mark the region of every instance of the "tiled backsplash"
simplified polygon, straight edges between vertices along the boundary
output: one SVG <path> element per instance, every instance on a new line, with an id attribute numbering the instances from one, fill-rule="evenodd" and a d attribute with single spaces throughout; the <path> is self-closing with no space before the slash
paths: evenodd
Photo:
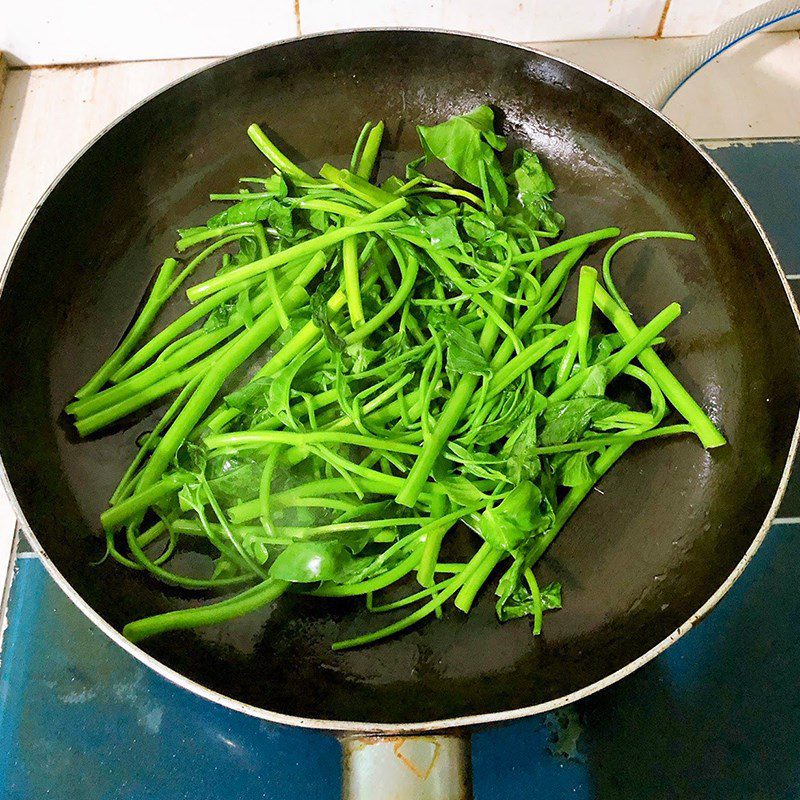
<path id="1" fill-rule="evenodd" d="M 429 27 L 474 32 L 523 42 L 630 37 L 687 36 L 705 34 L 725 20 L 759 4 L 762 0 L 539 0 L 385 0 L 241 0 L 229 7 L 214 0 L 138 0 L 134 3 L 102 2 L 95 0 L 39 0 L 35 2 L 8 3 L 0 27 L 0 48 L 9 54 L 12 62 L 35 65 L 211 56 L 225 55 L 298 34 L 345 28 L 383 26 Z M 784 22 L 783 29 L 798 28 L 796 20 Z"/>
<path id="2" fill-rule="evenodd" d="M 665 0 L 562 0 L 558 3 L 551 0 L 495 0 L 488 3 L 484 0 L 393 0 L 376 3 L 372 0 L 349 0 L 345 3 L 328 0 L 300 0 L 300 19 L 303 32 L 370 26 L 421 26 L 468 31 L 519 41 L 543 41 L 656 35 Z"/>

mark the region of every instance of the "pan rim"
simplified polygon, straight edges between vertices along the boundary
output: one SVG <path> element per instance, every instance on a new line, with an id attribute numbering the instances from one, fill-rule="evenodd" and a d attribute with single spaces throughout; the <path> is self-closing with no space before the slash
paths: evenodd
<path id="1" fill-rule="evenodd" d="M 17 527 L 22 529 L 32 548 L 53 580 L 79 610 L 115 644 L 168 681 L 205 699 L 246 715 L 288 726 L 328 731 L 343 734 L 418 734 L 474 728 L 548 712 L 596 693 L 632 673 L 662 653 L 707 616 L 739 578 L 763 542 L 776 516 L 787 486 L 800 439 L 800 416 L 799 412 L 776 494 L 762 524 L 747 550 L 723 583 L 685 622 L 640 656 L 619 669 L 580 689 L 542 703 L 511 709 L 413 723 L 388 723 L 323 719 L 289 715 L 246 703 L 205 686 L 172 669 L 126 639 L 83 599 L 67 580 L 46 553 L 21 509 L 0 452 L 0 482 L 16 515 Z M 130 115 L 161 94 L 207 70 L 255 52 L 301 41 L 364 33 L 412 33 L 441 34 L 503 45 L 570 67 L 619 92 L 654 114 L 671 128 L 698 153 L 719 176 L 744 210 L 762 241 L 777 272 L 793 314 L 796 327 L 800 332 L 800 312 L 776 253 L 763 228 L 747 201 L 723 169 L 684 131 L 662 112 L 617 84 L 565 59 L 522 44 L 496 37 L 436 28 L 387 26 L 325 31 L 291 37 L 249 49 L 202 66 L 160 88 L 123 112 L 91 139 L 60 171 L 37 201 L 16 238 L 0 276 L 0 296 L 21 244 L 43 204 L 75 164 L 105 135 Z"/>

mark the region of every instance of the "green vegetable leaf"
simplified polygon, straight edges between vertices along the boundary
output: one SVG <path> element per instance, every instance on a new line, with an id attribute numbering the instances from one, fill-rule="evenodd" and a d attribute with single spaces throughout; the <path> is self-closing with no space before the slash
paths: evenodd
<path id="1" fill-rule="evenodd" d="M 223 256 L 222 262 L 216 273 L 218 275 L 222 275 L 238 267 L 251 263 L 259 258 L 261 254 L 258 240 L 252 236 L 243 236 L 238 240 L 239 250 L 233 257 L 226 253 Z M 209 321 L 215 315 L 214 311 L 209 317 Z M 235 301 L 228 301 L 228 303 L 235 303 Z"/>
<path id="2" fill-rule="evenodd" d="M 541 461 L 538 455 L 529 452 L 535 445 L 535 438 L 526 437 L 519 439 L 516 447 L 512 450 L 511 455 L 506 464 L 506 469 L 509 480 L 513 482 L 525 479 L 531 480 L 536 478 L 541 473 Z"/>
<path id="3" fill-rule="evenodd" d="M 496 605 L 496 612 L 499 620 L 503 622 L 528 616 L 536 616 L 536 603 L 531 590 L 523 580 L 525 565 L 523 558 L 516 558 L 511 566 L 501 578 L 496 589 L 496 594 L 499 598 Z M 561 609 L 561 584 L 554 582 L 540 590 L 541 611 Z"/>
<path id="4" fill-rule="evenodd" d="M 273 193 L 277 198 L 282 199 L 286 197 L 288 193 L 288 186 L 282 175 L 276 173 L 271 176 L 262 183 L 262 187 L 260 191 Z"/>
<path id="5" fill-rule="evenodd" d="M 328 301 L 339 287 L 340 283 L 340 272 L 330 267 L 325 273 L 315 292 L 311 296 L 310 300 L 311 318 L 315 325 L 320 328 L 330 349 L 334 352 L 342 352 L 345 348 L 345 342 L 335 331 L 332 326 L 329 317 Z"/>
<path id="6" fill-rule="evenodd" d="M 506 614 L 506 607 L 512 599 L 512 596 L 516 595 L 515 602 L 519 603 L 519 600 L 524 598 L 524 590 L 521 585 L 523 572 L 525 567 L 523 559 L 516 556 L 512 564 L 503 575 L 499 581 L 495 593 L 498 598 L 496 605 L 496 613 L 499 620 L 503 622 L 509 618 Z"/>
<path id="7" fill-rule="evenodd" d="M 575 397 L 548 407 L 544 414 L 545 423 L 540 435 L 540 444 L 545 445 L 555 445 L 578 440 L 594 422 L 610 417 L 628 409 L 624 404 L 597 397 Z"/>
<path id="8" fill-rule="evenodd" d="M 616 350 L 623 346 L 624 342 L 618 333 L 602 334 L 590 337 L 589 344 L 590 361 L 595 362 L 600 362 L 610 355 Z"/>
<path id="9" fill-rule="evenodd" d="M 513 552 L 534 533 L 539 531 L 548 524 L 548 520 L 540 511 L 542 496 L 538 487 L 530 481 L 524 481 L 515 487 L 499 505 L 486 509 L 481 516 L 479 527 L 481 535 L 490 544 L 507 552 Z"/>
<path id="10" fill-rule="evenodd" d="M 429 324 L 443 333 L 447 344 L 447 357 L 446 366 L 449 371 L 456 375 L 463 375 L 467 374 L 489 376 L 492 372 L 487 359 L 471 331 L 463 325 L 451 314 L 437 310 L 429 315 Z"/>
<path id="11" fill-rule="evenodd" d="M 465 476 L 455 474 L 445 459 L 441 458 L 434 465 L 433 474 L 434 480 L 441 486 L 450 501 L 456 506 L 470 506 L 486 501 L 486 496 Z"/>
<path id="12" fill-rule="evenodd" d="M 486 357 L 481 350 L 469 329 L 463 328 L 464 334 L 463 338 L 452 335 L 448 336 L 447 355 L 447 368 L 454 373 L 460 375 L 470 374 L 475 375 L 491 375 L 491 368 Z"/>
<path id="13" fill-rule="evenodd" d="M 267 409 L 286 426 L 294 427 L 290 406 L 290 402 L 292 398 L 292 385 L 297 374 L 305 364 L 305 359 L 298 359 L 276 374 L 270 383 L 267 394 Z"/>
<path id="14" fill-rule="evenodd" d="M 447 450 L 443 454 L 444 458 L 455 462 L 462 473 L 467 473 L 476 477 L 506 484 L 507 480 L 503 471 L 504 461 L 501 456 L 465 447 L 454 441 L 450 441 L 447 446 Z"/>
<path id="15" fill-rule="evenodd" d="M 508 440 L 509 435 L 516 433 L 520 425 L 530 423 L 532 415 L 537 416 L 546 404 L 546 400 L 534 390 L 530 392 L 526 391 L 525 396 L 520 398 L 520 386 L 513 390 L 504 390 L 491 407 L 491 411 L 486 417 L 485 421 L 473 431 L 466 434 L 466 439 L 476 445 L 483 446 L 491 445 L 502 439 Z"/>
<path id="16" fill-rule="evenodd" d="M 344 545 L 337 541 L 319 541 L 315 542 L 298 542 L 288 545 L 285 550 L 276 557 L 269 570 L 270 577 L 295 583 L 311 583 L 319 581 L 345 582 L 359 562 Z"/>
<path id="17" fill-rule="evenodd" d="M 450 216 L 444 216 L 432 217 L 425 216 L 412 218 L 413 225 L 420 228 L 423 234 L 435 248 L 451 248 L 462 249 L 463 245 L 454 219 Z"/>
<path id="18" fill-rule="evenodd" d="M 203 514 L 206 501 L 206 495 L 204 490 L 199 483 L 187 483 L 179 490 L 178 494 L 179 506 L 183 511 L 193 510 L 199 514 Z"/>
<path id="19" fill-rule="evenodd" d="M 283 205 L 280 201 L 274 198 L 259 198 L 255 199 L 245 199 L 233 205 L 209 219 L 207 224 L 208 228 L 245 223 L 265 222 L 279 235 L 287 238 L 293 236 L 294 232 L 291 207 Z"/>
<path id="20" fill-rule="evenodd" d="M 514 154 L 513 169 L 508 178 L 509 184 L 522 193 L 529 193 L 541 196 L 549 196 L 555 189 L 555 185 L 551 178 L 544 168 L 538 156 L 532 152 L 519 147 Z"/>
<path id="21" fill-rule="evenodd" d="M 327 212 L 320 210 L 311 210 L 308 215 L 308 221 L 313 229 L 320 232 L 324 232 L 330 228 L 330 217 Z"/>
<path id="22" fill-rule="evenodd" d="M 528 616 L 535 616 L 535 603 L 528 588 L 521 587 L 511 594 L 498 613 L 499 620 L 503 622 Z M 560 583 L 553 582 L 540 590 L 541 600 L 542 611 L 561 609 L 562 605 Z"/>
<path id="23" fill-rule="evenodd" d="M 292 209 L 280 203 L 273 201 L 270 206 L 268 211 L 267 218 L 268 225 L 281 237 L 289 238 L 293 237 L 296 233 L 299 235 L 299 231 L 295 232 L 292 216 Z"/>
<path id="24" fill-rule="evenodd" d="M 608 378 L 608 371 L 603 365 L 596 365 L 589 368 L 587 377 L 576 392 L 574 396 L 578 397 L 583 396 L 601 397 L 605 394 Z"/>
<path id="25" fill-rule="evenodd" d="M 244 200 L 233 205 L 215 215 L 208 220 L 207 227 L 211 228 L 240 223 L 260 222 L 267 219 L 269 209 L 272 199 L 260 199 Z"/>
<path id="26" fill-rule="evenodd" d="M 397 175 L 391 175 L 380 184 L 380 188 L 385 191 L 395 194 L 403 187 L 404 183 Z"/>
<path id="27" fill-rule="evenodd" d="M 497 246 L 504 247 L 508 245 L 508 235 L 505 231 L 498 229 L 497 225 L 491 216 L 483 212 L 469 208 L 469 212 L 464 214 L 461 221 L 462 227 L 466 236 L 473 241 L 480 247 L 493 247 Z"/>
<path id="28" fill-rule="evenodd" d="M 259 178 L 255 179 L 241 178 L 239 182 L 246 183 L 255 183 L 259 184 L 258 194 L 271 194 L 280 199 L 286 198 L 288 191 L 288 187 L 282 175 L 276 173 L 266 178 Z M 241 192 L 244 199 L 249 192 Z"/>
<path id="29" fill-rule="evenodd" d="M 421 167 L 424 166 L 427 160 L 425 155 L 423 155 L 415 159 L 414 159 L 407 164 L 405 170 L 405 176 L 407 180 L 418 178 L 429 180 L 421 171 Z"/>
<path id="30" fill-rule="evenodd" d="M 239 456 L 228 455 L 216 458 L 209 462 L 208 469 L 208 485 L 217 499 L 227 502 L 237 502 L 239 498 L 251 496 L 257 494 L 260 478 L 263 471 L 263 464 L 256 463 L 253 459 Z"/>
<path id="31" fill-rule="evenodd" d="M 263 566 L 268 562 L 270 555 L 269 546 L 269 542 L 262 537 L 260 537 L 244 534 L 241 539 L 241 546 L 245 553 L 256 563 Z"/>
<path id="32" fill-rule="evenodd" d="M 247 328 L 251 328 L 254 320 L 253 310 L 249 288 L 244 290 L 238 295 L 236 303 L 236 309 Z"/>
<path id="33" fill-rule="evenodd" d="M 175 456 L 174 461 L 178 469 L 187 471 L 196 475 L 204 473 L 207 462 L 207 452 L 206 448 L 189 440 L 182 443 Z"/>
<path id="34" fill-rule="evenodd" d="M 272 381 L 271 377 L 254 379 L 235 391 L 225 396 L 224 401 L 230 407 L 242 411 L 251 411 L 257 409 L 268 407 L 268 392 Z"/>
<path id="35" fill-rule="evenodd" d="M 506 473 L 511 481 L 516 484 L 525 479 L 531 480 L 537 477 L 541 470 L 541 462 L 535 451 L 538 443 L 537 426 L 537 419 L 547 405 L 546 398 L 535 391 L 527 419 L 522 422 L 514 433 L 509 436 L 501 452 L 506 462 Z"/>
<path id="36" fill-rule="evenodd" d="M 505 139 L 494 132 L 494 113 L 488 106 L 480 106 L 465 115 L 453 117 L 436 126 L 417 126 L 417 131 L 427 160 L 434 158 L 441 160 L 461 178 L 474 186 L 481 188 L 485 185 L 494 204 L 503 210 L 508 202 L 508 191 L 496 151 L 502 151 L 506 145 Z"/>
<path id="37" fill-rule="evenodd" d="M 258 240 L 252 236 L 244 236 L 238 240 L 239 248 L 239 252 L 233 257 L 233 266 L 242 266 L 253 262 L 259 257 L 260 253 Z"/>
<path id="38" fill-rule="evenodd" d="M 556 582 L 552 582 L 540 590 L 542 604 L 543 610 L 555 610 L 562 608 L 562 588 L 560 583 Z"/>
<path id="39" fill-rule="evenodd" d="M 455 213 L 458 209 L 458 204 L 453 200 L 446 198 L 439 198 L 429 195 L 420 195 L 412 197 L 412 207 L 415 213 L 433 216 L 449 215 Z"/>
<path id="40" fill-rule="evenodd" d="M 591 453 L 586 451 L 579 451 L 568 455 L 559 466 L 557 473 L 557 479 L 560 484 L 567 487 L 581 486 L 593 481 L 593 475 L 588 462 Z"/>
<path id="41" fill-rule="evenodd" d="M 555 189 L 555 185 L 536 154 L 521 148 L 515 151 L 512 171 L 507 178 L 508 184 L 516 200 L 509 209 L 513 212 L 523 208 L 530 221 L 545 232 L 558 233 L 564 226 L 565 222 L 563 216 L 554 210 L 550 197 L 551 192 Z"/>

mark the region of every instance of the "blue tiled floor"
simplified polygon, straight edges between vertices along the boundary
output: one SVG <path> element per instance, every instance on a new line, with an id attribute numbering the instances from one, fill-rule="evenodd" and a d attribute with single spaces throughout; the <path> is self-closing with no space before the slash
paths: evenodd
<path id="1" fill-rule="evenodd" d="M 508 800 L 525 797 L 618 800 L 779 800 L 800 797 L 800 638 L 797 633 L 800 575 L 800 525 L 779 525 L 772 531 L 751 566 L 709 619 L 648 666 L 602 693 L 554 715 L 530 719 L 478 733 L 474 739 L 475 792 L 478 800 Z M 339 745 L 326 735 L 269 725 L 212 705 L 162 680 L 107 641 L 61 594 L 35 559 L 21 558 L 12 588 L 0 677 L 0 796 L 4 800 L 172 800 L 332 798 L 339 797 Z M 785 177 L 800 174 L 800 145 L 767 144 L 713 151 L 750 199 L 790 272 L 800 273 L 800 234 Z M 785 503 L 786 514 L 800 509 L 799 490 Z"/>

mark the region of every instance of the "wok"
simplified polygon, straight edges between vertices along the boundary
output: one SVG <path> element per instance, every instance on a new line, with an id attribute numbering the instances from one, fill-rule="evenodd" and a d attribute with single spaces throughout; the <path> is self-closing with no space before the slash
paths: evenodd
<path id="1" fill-rule="evenodd" d="M 6 483 L 24 528 L 48 570 L 73 601 L 115 642 L 167 678 L 211 700 L 272 721 L 336 731 L 346 738 L 346 795 L 355 796 L 461 797 L 469 792 L 461 732 L 474 726 L 541 712 L 587 695 L 629 673 L 666 648 L 707 613 L 736 579 L 762 540 L 779 503 L 795 446 L 800 402 L 800 352 L 796 310 L 769 243 L 745 202 L 713 162 L 663 116 L 609 83 L 548 55 L 483 38 L 427 31 L 377 30 L 310 36 L 249 52 L 193 74 L 137 106 L 97 138 L 55 182 L 26 225 L 6 269 L 0 300 L 0 449 Z M 360 603 L 283 596 L 274 607 L 217 628 L 163 635 L 134 647 L 118 633 L 126 621 L 190 603 L 191 596 L 106 561 L 100 565 L 99 513 L 155 414 L 142 413 L 110 433 L 78 442 L 62 415 L 63 405 L 121 339 L 159 261 L 172 252 L 175 229 L 201 223 L 212 213 L 207 195 L 265 167 L 244 132 L 256 120 L 307 170 L 327 161 L 342 165 L 364 120 L 386 120 L 382 176 L 404 163 L 417 148 L 415 129 L 482 103 L 492 104 L 512 145 L 524 145 L 542 154 L 558 185 L 556 204 L 568 221 L 567 235 L 617 223 L 627 232 L 643 229 L 690 230 L 699 236 L 696 245 L 665 241 L 628 248 L 618 256 L 618 285 L 637 319 L 644 320 L 675 299 L 685 312 L 671 330 L 665 360 L 726 433 L 730 445 L 707 452 L 691 437 L 633 447 L 579 509 L 543 560 L 540 578 L 561 580 L 566 603 L 535 640 L 526 621 L 498 624 L 491 590 L 485 591 L 468 618 L 456 610 L 373 647 L 334 654 L 329 644 L 376 624 Z M 167 313 L 186 308 L 182 298 Z"/>

